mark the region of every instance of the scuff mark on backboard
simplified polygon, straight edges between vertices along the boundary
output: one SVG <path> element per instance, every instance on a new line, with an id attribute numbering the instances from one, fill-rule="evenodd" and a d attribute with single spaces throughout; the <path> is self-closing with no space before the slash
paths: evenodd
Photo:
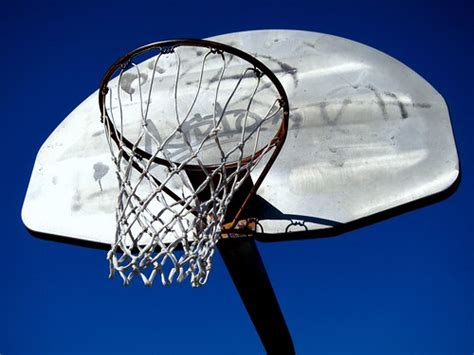
<path id="1" fill-rule="evenodd" d="M 94 180 L 98 182 L 101 192 L 103 190 L 101 182 L 101 179 L 108 173 L 109 169 L 110 168 L 106 165 L 100 162 L 99 162 L 93 165 L 94 172 L 93 175 Z"/>

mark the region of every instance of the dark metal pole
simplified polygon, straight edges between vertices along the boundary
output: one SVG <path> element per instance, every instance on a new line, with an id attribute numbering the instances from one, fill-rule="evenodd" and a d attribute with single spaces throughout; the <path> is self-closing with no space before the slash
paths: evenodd
<path id="1" fill-rule="evenodd" d="M 223 259 L 243 302 L 252 321 L 268 354 L 277 354 L 286 355 L 295 354 L 293 342 L 267 273 L 254 239 L 245 238 L 225 239 L 221 239 L 218 243 L 218 248 Z"/>
<path id="2" fill-rule="evenodd" d="M 231 277 L 266 350 L 267 354 L 290 355 L 295 354 L 293 343 L 287 326 L 254 239 L 250 235 L 232 238 L 221 238 L 217 244 L 218 248 Z M 235 194 L 228 206 L 225 221 L 233 221 L 235 215 L 238 214 L 254 185 L 251 178 L 247 178 L 242 184 L 239 191 Z M 201 170 L 186 170 L 188 177 L 196 189 L 206 177 Z M 209 200 L 211 192 L 209 188 L 201 190 L 198 196 L 201 201 Z M 245 213 L 252 215 L 252 205 L 242 214 L 245 219 Z M 229 173 L 233 170 L 228 168 Z"/>

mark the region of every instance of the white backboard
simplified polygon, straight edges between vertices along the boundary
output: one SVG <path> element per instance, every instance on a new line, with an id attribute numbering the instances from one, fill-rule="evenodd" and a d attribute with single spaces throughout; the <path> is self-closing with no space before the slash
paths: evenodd
<path id="1" fill-rule="evenodd" d="M 261 30 L 220 35 L 209 39 L 233 46 L 255 56 L 274 72 L 287 92 L 290 105 L 290 123 L 287 139 L 281 153 L 258 191 L 254 204 L 259 234 L 268 240 L 295 236 L 303 234 L 316 235 L 323 230 L 330 230 L 439 193 L 451 187 L 459 175 L 459 164 L 447 106 L 441 95 L 425 80 L 402 63 L 372 48 L 343 38 L 312 32 L 280 30 Z M 107 245 L 115 240 L 115 208 L 118 188 L 110 153 L 100 120 L 97 91 L 66 117 L 44 143 L 37 156 L 22 211 L 23 222 L 32 232 Z M 111 61 L 120 55 L 111 55 Z"/>

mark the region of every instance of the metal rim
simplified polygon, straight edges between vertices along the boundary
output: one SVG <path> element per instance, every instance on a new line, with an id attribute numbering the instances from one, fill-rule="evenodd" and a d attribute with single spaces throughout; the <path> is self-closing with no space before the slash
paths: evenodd
<path id="1" fill-rule="evenodd" d="M 106 120 L 109 127 L 114 127 L 113 123 L 107 113 L 106 106 L 106 96 L 108 92 L 108 83 L 116 71 L 129 63 L 132 58 L 153 49 L 157 49 L 162 53 L 173 50 L 182 46 L 192 46 L 208 48 L 210 50 L 217 50 L 232 54 L 241 58 L 251 64 L 269 78 L 278 91 L 279 101 L 283 116 L 279 127 L 275 135 L 269 144 L 273 146 L 273 151 L 268 161 L 262 170 L 257 180 L 253 185 L 231 222 L 226 224 L 228 227 L 224 230 L 230 231 L 234 229 L 238 222 L 242 214 L 246 209 L 280 152 L 287 135 L 289 118 L 289 104 L 287 95 L 281 83 L 274 73 L 264 64 L 253 56 L 243 51 L 231 46 L 217 42 L 205 40 L 193 39 L 178 39 L 172 40 L 155 42 L 138 48 L 128 53 L 117 60 L 106 72 L 101 82 L 99 92 L 99 104 L 102 121 Z M 151 159 L 153 162 L 170 167 L 171 163 L 165 159 L 154 157 L 149 153 L 135 146 L 134 152 L 145 159 Z M 121 134 L 113 130 L 109 132 L 117 146 L 122 142 L 130 149 L 134 145 Z M 246 157 L 240 161 L 246 164 L 252 160 L 256 159 L 265 151 L 264 147 L 251 156 Z M 201 166 L 197 165 L 189 164 L 184 166 L 184 170 L 202 170 Z M 225 168 L 231 169 L 237 166 L 238 162 L 224 163 Z M 204 164 L 204 167 L 211 169 L 217 168 L 220 165 L 208 164 Z M 132 165 L 141 172 L 141 168 L 136 164 Z M 130 157 L 126 154 L 123 156 L 128 160 Z M 175 195 L 171 192 L 171 196 Z"/>
<path id="2" fill-rule="evenodd" d="M 155 42 L 138 48 L 124 55 L 111 65 L 105 74 L 101 82 L 99 90 L 99 106 L 101 114 L 101 121 L 106 120 L 110 127 L 115 127 L 107 112 L 106 107 L 106 96 L 108 92 L 108 84 L 114 74 L 129 63 L 131 59 L 137 56 L 153 49 L 157 49 L 162 53 L 184 46 L 194 46 L 207 48 L 211 50 L 216 49 L 235 55 L 247 61 L 269 78 L 278 91 L 281 109 L 283 113 L 283 117 L 279 129 L 270 143 L 275 145 L 275 149 L 279 151 L 278 147 L 282 145 L 286 137 L 288 127 L 289 115 L 289 104 L 287 95 L 280 81 L 269 68 L 255 57 L 243 51 L 231 46 L 213 41 L 193 39 L 178 39 L 172 40 Z M 170 162 L 165 159 L 154 157 L 149 153 L 138 147 L 134 147 L 134 152 L 145 159 L 150 159 L 159 164 L 169 166 Z M 129 148 L 133 148 L 133 143 L 120 133 L 113 129 L 110 134 L 115 143 L 123 142 Z M 253 155 L 253 158 L 247 157 L 243 158 L 242 162 L 246 163 L 253 159 L 258 158 L 263 152 L 262 148 Z M 201 170 L 200 165 L 188 164 L 184 169 L 195 170 Z M 227 168 L 231 168 L 238 163 L 233 162 L 224 164 Z M 211 169 L 217 167 L 217 165 L 211 164 L 204 164 Z"/>

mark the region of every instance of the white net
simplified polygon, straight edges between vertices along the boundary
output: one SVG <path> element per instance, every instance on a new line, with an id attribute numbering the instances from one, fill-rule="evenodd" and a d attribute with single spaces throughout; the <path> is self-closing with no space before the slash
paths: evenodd
<path id="1" fill-rule="evenodd" d="M 189 278 L 191 285 L 196 287 L 204 284 L 208 277 L 216 244 L 221 237 L 224 226 L 236 227 L 241 211 L 228 208 L 239 189 L 244 194 L 243 205 L 248 203 L 279 150 L 286 134 L 287 107 L 282 97 L 282 89 L 275 86 L 276 77 L 269 78 L 257 65 L 224 50 L 197 41 L 192 45 L 154 46 L 131 55 L 111 68 L 102 85 L 100 98 L 103 121 L 118 179 L 119 191 L 116 213 L 117 224 L 116 240 L 108 254 L 111 278 L 117 272 L 127 285 L 138 274 L 146 285 L 151 285 L 157 276 L 164 285 Z"/>

